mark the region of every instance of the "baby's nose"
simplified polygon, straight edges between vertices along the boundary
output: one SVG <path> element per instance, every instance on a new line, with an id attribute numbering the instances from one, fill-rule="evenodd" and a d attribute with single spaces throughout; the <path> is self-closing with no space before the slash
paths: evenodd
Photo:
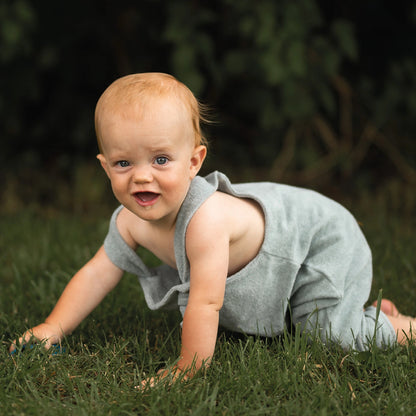
<path id="1" fill-rule="evenodd" d="M 153 180 L 153 176 L 151 170 L 151 168 L 146 166 L 139 166 L 134 169 L 133 175 L 133 179 L 134 183 L 148 183 L 152 181 Z"/>

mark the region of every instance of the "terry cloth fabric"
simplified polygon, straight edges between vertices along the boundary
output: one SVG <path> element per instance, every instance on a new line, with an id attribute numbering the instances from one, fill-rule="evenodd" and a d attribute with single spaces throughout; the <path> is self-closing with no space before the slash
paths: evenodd
<path id="1" fill-rule="evenodd" d="M 224 302 L 220 314 L 220 325 L 227 329 L 244 333 L 271 336 L 281 334 L 288 320 L 294 325 L 299 324 L 302 330 L 317 333 L 323 341 L 334 340 L 345 346 L 364 351 L 373 339 L 378 346 L 383 347 L 394 342 L 396 338 L 392 325 L 381 310 L 377 320 L 374 306 L 363 310 L 370 292 L 372 277 L 372 262 L 370 249 L 355 219 L 344 207 L 329 198 L 310 190 L 268 182 L 237 184 L 232 185 L 226 176 L 219 172 L 214 172 L 204 178 L 199 176 L 195 177 L 178 215 L 174 239 L 177 270 L 165 265 L 154 268 L 147 268 L 138 255 L 124 241 L 117 229 L 116 218 L 122 207 L 114 211 L 104 245 L 105 251 L 113 263 L 122 269 L 138 276 L 147 303 L 150 309 L 169 308 L 178 305 L 183 315 L 185 310 L 189 293 L 190 269 L 185 250 L 186 229 L 193 215 L 205 200 L 218 190 L 240 198 L 249 198 L 258 202 L 262 208 L 265 216 L 265 234 L 262 246 L 257 256 L 241 270 L 227 278 Z"/>

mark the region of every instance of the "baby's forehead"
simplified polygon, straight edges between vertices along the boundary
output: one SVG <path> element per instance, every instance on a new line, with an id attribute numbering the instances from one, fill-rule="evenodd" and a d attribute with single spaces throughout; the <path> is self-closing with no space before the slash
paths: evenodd
<path id="1" fill-rule="evenodd" d="M 135 118 L 136 120 L 157 118 L 159 114 L 169 111 L 172 114 L 176 114 L 178 118 L 183 121 L 192 120 L 192 113 L 187 102 L 174 94 L 156 94 L 139 92 L 132 90 L 118 91 L 117 93 L 107 98 L 101 107 L 101 111 L 107 116 L 111 115 L 126 118 Z"/>

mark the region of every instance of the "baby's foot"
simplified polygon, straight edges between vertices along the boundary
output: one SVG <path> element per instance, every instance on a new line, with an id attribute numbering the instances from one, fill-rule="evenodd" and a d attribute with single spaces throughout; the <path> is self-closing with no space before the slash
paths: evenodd
<path id="1" fill-rule="evenodd" d="M 384 313 L 389 316 L 397 317 L 401 316 L 397 308 L 393 302 L 387 299 L 382 299 L 381 301 L 380 310 Z M 377 301 L 376 301 L 371 305 L 377 307 Z"/>

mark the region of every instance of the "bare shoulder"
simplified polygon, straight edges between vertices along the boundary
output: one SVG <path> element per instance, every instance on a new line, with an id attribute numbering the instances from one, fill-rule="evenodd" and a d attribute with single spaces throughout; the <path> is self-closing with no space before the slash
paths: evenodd
<path id="1" fill-rule="evenodd" d="M 218 287 L 222 287 L 228 274 L 229 254 L 229 245 L 231 229 L 227 223 L 227 217 L 221 209 L 221 200 L 215 193 L 206 200 L 196 212 L 190 221 L 186 231 L 185 243 L 187 256 L 190 264 L 191 280 L 191 287 L 195 288 L 195 281 L 199 282 L 204 288 L 205 282 L 209 281 L 211 285 L 217 286 L 213 283 L 218 282 Z"/>
<path id="2" fill-rule="evenodd" d="M 140 245 L 141 245 L 137 238 L 137 233 L 138 229 L 143 228 L 142 221 L 135 215 L 125 208 L 123 208 L 118 215 L 116 220 L 117 228 L 120 234 L 124 240 L 131 248 L 136 249 Z"/>
<path id="3" fill-rule="evenodd" d="M 237 197 L 221 192 L 217 191 L 206 200 L 196 212 L 190 222 L 189 227 L 191 231 L 209 230 L 216 229 L 221 229 L 225 231 L 229 231 L 231 237 L 239 234 L 238 231 L 247 229 L 264 223 L 264 214 L 258 203 L 253 200 Z"/>
<path id="4" fill-rule="evenodd" d="M 250 199 L 240 198 L 221 192 L 217 191 L 204 202 L 194 215 L 189 224 L 188 228 L 186 241 L 187 249 L 195 246 L 201 248 L 202 243 L 206 247 L 213 244 L 223 246 L 227 244 L 230 256 L 229 273 L 234 272 L 245 265 L 249 261 L 257 254 L 262 244 L 264 237 L 264 214 L 258 203 Z"/>
<path id="5" fill-rule="evenodd" d="M 190 221 L 187 231 L 187 236 L 200 238 L 208 234 L 217 233 L 220 229 L 221 234 L 229 232 L 229 227 L 227 226 L 229 217 L 228 213 L 228 209 L 231 201 L 229 200 L 230 196 L 220 192 L 216 192 L 208 198 L 198 209 Z"/>
<path id="6" fill-rule="evenodd" d="M 176 267 L 174 248 L 174 229 L 166 231 L 167 230 L 160 230 L 151 226 L 148 221 L 143 220 L 125 208 L 123 208 L 120 212 L 117 218 L 117 227 L 121 236 L 128 245 L 135 251 L 140 246 L 150 251 L 164 263 L 168 264 L 172 267 Z"/>

